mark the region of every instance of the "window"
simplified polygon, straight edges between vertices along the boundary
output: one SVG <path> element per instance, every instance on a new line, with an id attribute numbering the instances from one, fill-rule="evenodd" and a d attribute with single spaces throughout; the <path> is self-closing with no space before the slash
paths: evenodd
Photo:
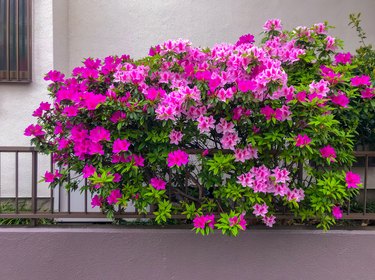
<path id="1" fill-rule="evenodd" d="M 0 82 L 31 82 L 31 0 L 0 0 Z"/>

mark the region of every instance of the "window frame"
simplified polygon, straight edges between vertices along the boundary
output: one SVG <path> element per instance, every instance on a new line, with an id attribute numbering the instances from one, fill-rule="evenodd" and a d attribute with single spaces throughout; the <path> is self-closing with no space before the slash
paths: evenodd
<path id="1" fill-rule="evenodd" d="M 32 0 L 26 0 L 26 17 L 25 21 L 27 33 L 27 40 L 26 44 L 27 56 L 27 71 L 20 71 L 20 62 L 19 43 L 20 39 L 19 28 L 19 15 L 20 17 L 19 4 L 20 0 L 5 0 L 6 6 L 6 26 L 5 30 L 6 34 L 6 45 L 5 49 L 6 57 L 6 70 L 0 70 L 0 84 L 5 83 L 32 83 Z M 16 48 L 15 46 L 16 54 L 15 56 L 16 60 L 16 70 L 11 70 L 10 57 L 11 57 L 10 40 L 10 27 L 11 29 L 10 20 L 11 18 L 10 13 L 11 1 L 15 1 L 15 15 L 16 27 L 15 34 Z"/>

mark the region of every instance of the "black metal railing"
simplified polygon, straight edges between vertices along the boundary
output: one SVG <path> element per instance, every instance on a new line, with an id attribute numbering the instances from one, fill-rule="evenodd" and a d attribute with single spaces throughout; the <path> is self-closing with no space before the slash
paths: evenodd
<path id="1" fill-rule="evenodd" d="M 88 209 L 89 192 L 85 189 L 80 196 L 82 199 L 78 204 L 83 204 L 82 210 L 75 210 L 72 207 L 72 190 L 66 190 L 64 186 L 60 185 L 53 189 L 50 189 L 48 196 L 38 195 L 38 164 L 41 157 L 34 147 L 0 147 L 0 187 L 2 182 L 1 177 L 1 155 L 6 153 L 14 154 L 15 166 L 14 190 L 15 194 L 14 197 L 2 197 L 0 192 L 0 219 L 30 219 L 34 225 L 38 219 L 49 219 L 72 218 L 87 219 L 88 223 L 93 218 L 106 218 L 105 214 L 99 211 L 94 212 Z M 358 151 L 354 153 L 358 160 L 364 158 L 364 168 L 363 189 L 361 189 L 363 211 L 359 212 L 353 212 L 351 208 L 350 202 L 348 202 L 346 213 L 343 215 L 343 219 L 350 220 L 375 220 L 375 213 L 368 213 L 367 208 L 368 198 L 369 158 L 375 158 L 375 151 Z M 20 185 L 19 182 L 21 173 L 20 170 L 20 154 L 31 154 L 31 177 L 29 189 L 31 192 L 31 197 L 19 196 Z M 125 211 L 120 208 L 114 215 L 115 218 L 155 218 L 151 211 L 146 214 L 139 214 L 135 208 L 134 211 Z M 19 205 L 21 200 L 27 199 L 30 203 L 30 207 L 26 209 L 20 209 Z M 14 208 L 3 210 L 1 204 L 5 201 L 11 201 Z M 288 219 L 294 217 L 285 213 L 281 213 L 277 215 L 279 219 Z M 172 219 L 186 219 L 185 215 L 179 214 L 173 214 Z M 52 173 L 54 167 L 52 157 L 48 156 L 49 166 Z M 47 206 L 40 207 L 40 201 L 47 201 Z"/>

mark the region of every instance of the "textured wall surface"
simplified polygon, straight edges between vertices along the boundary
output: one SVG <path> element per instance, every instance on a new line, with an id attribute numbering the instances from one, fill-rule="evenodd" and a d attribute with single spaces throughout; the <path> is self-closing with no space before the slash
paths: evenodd
<path id="1" fill-rule="evenodd" d="M 38 106 L 41 101 L 46 99 L 46 86 L 49 84 L 43 80 L 44 74 L 50 70 L 53 66 L 53 45 L 52 10 L 52 1 L 46 0 L 33 0 L 32 53 L 32 83 L 28 84 L 8 84 L 0 83 L 0 146 L 13 145 L 23 145 L 30 146 L 30 139 L 23 136 L 24 129 L 30 123 L 35 119 L 31 116 L 34 109 Z"/>
<path id="2" fill-rule="evenodd" d="M 109 0 L 105 1 L 97 0 L 69 0 L 69 37 L 70 69 L 76 66 L 81 62 L 83 57 L 104 57 L 110 54 L 121 54 L 125 53 L 135 57 L 141 57 L 147 55 L 150 46 L 170 39 L 183 38 L 191 40 L 195 45 L 206 47 L 223 42 L 235 42 L 239 36 L 246 33 L 259 34 L 265 21 L 270 18 L 279 18 L 283 21 L 285 28 L 292 28 L 301 25 L 309 26 L 315 23 L 327 21 L 337 28 L 331 33 L 345 40 L 347 50 L 354 50 L 358 45 L 355 31 L 348 27 L 349 14 L 355 12 L 362 12 L 363 22 L 363 27 L 367 30 L 369 42 L 375 43 L 375 19 L 373 15 L 375 11 L 375 0 L 303 0 L 186 0 L 182 1 L 174 0 Z"/>
<path id="3" fill-rule="evenodd" d="M 237 238 L 230 238 L 217 234 L 207 237 L 198 236 L 189 230 L 137 229 L 98 229 L 92 228 L 84 229 L 45 229 L 41 228 L 31 229 L 2 229 L 0 231 L 0 263 L 1 279 L 24 280 L 42 279 L 55 280 L 113 280 L 123 279 L 130 280 L 167 280 L 171 279 L 182 280 L 206 279 L 211 280 L 231 279 L 242 280 L 317 280 L 334 279 L 347 280 L 352 279 L 373 280 L 375 273 L 375 231 L 333 231 L 325 233 L 317 231 L 293 230 L 250 230 L 242 234 Z"/>

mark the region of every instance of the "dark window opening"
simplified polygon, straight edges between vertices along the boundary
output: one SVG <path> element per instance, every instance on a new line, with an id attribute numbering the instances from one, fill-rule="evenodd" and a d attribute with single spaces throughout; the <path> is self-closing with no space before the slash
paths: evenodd
<path id="1" fill-rule="evenodd" d="M 31 0 L 0 0 L 0 82 L 31 82 Z"/>

